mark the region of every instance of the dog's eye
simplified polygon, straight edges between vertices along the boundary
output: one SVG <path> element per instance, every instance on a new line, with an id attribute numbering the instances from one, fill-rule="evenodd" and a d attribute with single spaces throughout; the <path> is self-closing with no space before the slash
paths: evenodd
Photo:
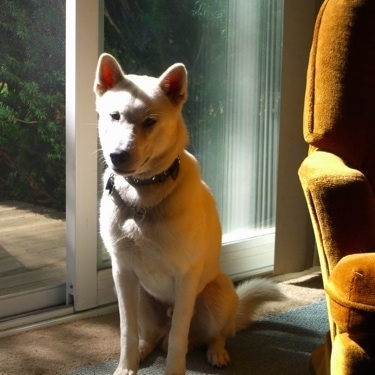
<path id="1" fill-rule="evenodd" d="M 151 117 L 147 117 L 143 122 L 143 126 L 146 127 L 150 127 L 155 124 L 157 120 L 155 118 Z"/>
<path id="2" fill-rule="evenodd" d="M 111 118 L 116 121 L 120 120 L 120 113 L 117 111 L 110 113 Z"/>

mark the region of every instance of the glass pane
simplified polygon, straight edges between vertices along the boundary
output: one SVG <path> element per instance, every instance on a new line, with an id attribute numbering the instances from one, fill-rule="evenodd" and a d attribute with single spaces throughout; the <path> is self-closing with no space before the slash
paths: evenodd
<path id="1" fill-rule="evenodd" d="M 114 55 L 119 60 L 126 72 L 158 76 L 170 65 L 176 62 L 184 62 L 189 74 L 189 97 L 184 109 L 184 117 L 190 133 L 190 150 L 200 161 L 203 177 L 215 195 L 223 226 L 224 242 L 243 240 L 274 229 L 275 219 L 276 175 L 279 115 L 282 20 L 283 2 L 278 0 L 181 0 L 177 1 L 165 0 L 117 1 L 105 0 L 104 50 Z"/>
<path id="2" fill-rule="evenodd" d="M 236 240 L 250 237 L 275 226 L 276 190 L 276 175 L 278 147 L 280 92 L 282 19 L 282 1 L 272 0 L 261 0 L 257 1 L 231 1 L 228 10 L 228 34 L 227 71 L 228 87 L 226 91 L 226 105 L 224 129 L 224 145 L 223 182 L 223 197 L 221 203 L 224 232 L 227 240 Z"/>
<path id="3" fill-rule="evenodd" d="M 2 51 L 0 57 L 0 268 L 0 296 L 37 288 L 59 285 L 65 282 L 65 1 L 53 0 L 31 0 L 29 1 L 2 1 L 0 16 L 0 35 Z"/>

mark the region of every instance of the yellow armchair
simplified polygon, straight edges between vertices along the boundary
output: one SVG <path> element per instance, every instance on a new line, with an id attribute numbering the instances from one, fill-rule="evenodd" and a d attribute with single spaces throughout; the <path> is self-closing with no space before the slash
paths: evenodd
<path id="1" fill-rule="evenodd" d="M 312 354 L 310 364 L 312 374 L 356 375 L 363 374 L 375 374 L 375 83 L 375 0 L 326 0 L 321 8 L 316 22 L 307 75 L 304 116 L 304 137 L 309 146 L 309 153 L 299 169 L 299 176 L 305 195 L 313 226 L 326 294 L 330 328 L 325 343 Z"/>

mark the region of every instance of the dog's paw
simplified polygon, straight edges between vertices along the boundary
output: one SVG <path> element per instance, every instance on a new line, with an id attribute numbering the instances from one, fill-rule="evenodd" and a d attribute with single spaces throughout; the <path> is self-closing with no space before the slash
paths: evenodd
<path id="1" fill-rule="evenodd" d="M 121 368 L 118 367 L 114 373 L 113 375 L 135 375 L 137 374 L 137 370 L 132 370 Z"/>
<path id="2" fill-rule="evenodd" d="M 230 358 L 228 353 L 225 348 L 210 348 L 207 352 L 207 360 L 212 366 L 220 368 L 227 366 L 230 362 Z"/>

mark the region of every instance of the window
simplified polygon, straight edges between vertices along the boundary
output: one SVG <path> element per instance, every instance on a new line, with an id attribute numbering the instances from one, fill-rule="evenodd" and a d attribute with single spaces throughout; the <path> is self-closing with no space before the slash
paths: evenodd
<path id="1" fill-rule="evenodd" d="M 0 37 L 2 41 L 2 51 L 0 59 L 0 275 L 0 318 L 18 313 L 65 303 L 65 282 L 66 276 L 65 253 L 65 1 L 48 1 L 42 3 L 38 1 L 20 2 L 5 1 L 2 5 L 0 17 Z"/>

